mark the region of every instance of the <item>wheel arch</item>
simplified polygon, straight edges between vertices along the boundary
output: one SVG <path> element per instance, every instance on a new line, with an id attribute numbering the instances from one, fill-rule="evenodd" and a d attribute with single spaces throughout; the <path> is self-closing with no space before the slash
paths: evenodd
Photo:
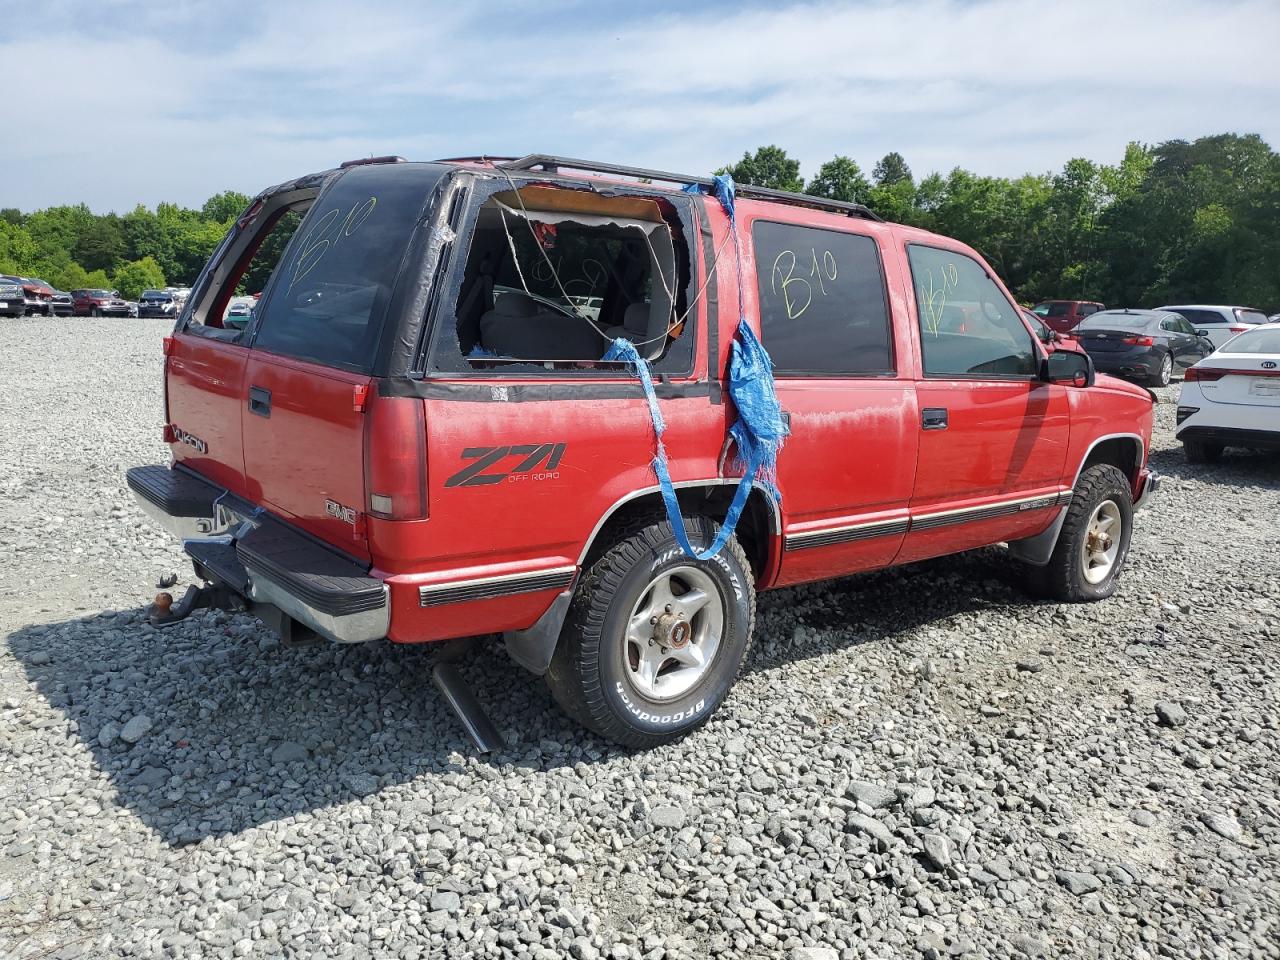
<path id="1" fill-rule="evenodd" d="M 1074 492 L 1084 471 L 1097 464 L 1107 464 L 1117 467 L 1129 480 L 1132 497 L 1137 498 L 1140 473 L 1145 461 L 1145 443 L 1139 434 L 1117 433 L 1104 435 L 1094 439 L 1087 449 L 1072 479 L 1071 488 Z M 1009 544 L 1010 552 L 1018 559 L 1036 566 L 1042 566 L 1048 563 L 1056 547 L 1069 505 L 1060 508 L 1053 522 L 1041 533 Z"/>
<path id="2" fill-rule="evenodd" d="M 1145 443 L 1139 434 L 1119 433 L 1101 436 L 1092 441 L 1076 472 L 1072 482 L 1072 490 L 1078 483 L 1080 477 L 1086 469 L 1097 464 L 1110 464 L 1121 470 L 1129 480 L 1133 497 L 1137 498 L 1140 473 L 1145 461 Z"/>
<path id="3" fill-rule="evenodd" d="M 750 562 L 758 585 L 764 585 L 772 578 L 780 552 L 781 538 L 781 509 L 773 493 L 759 483 L 754 483 L 735 532 Z M 598 521 L 584 544 L 578 562 L 585 568 L 616 539 L 617 532 L 645 518 L 665 519 L 666 515 L 660 486 L 655 485 L 630 492 L 610 506 Z M 737 477 L 677 482 L 673 484 L 683 515 L 706 516 L 723 523 L 740 481 Z"/>

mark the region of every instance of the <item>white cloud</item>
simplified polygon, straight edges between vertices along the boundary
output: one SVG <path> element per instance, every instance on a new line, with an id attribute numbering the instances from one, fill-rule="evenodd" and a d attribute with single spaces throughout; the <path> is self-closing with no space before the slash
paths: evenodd
<path id="1" fill-rule="evenodd" d="M 87 21 L 81 4 L 51 0 L 40 34 L 0 41 L 9 103 L 21 109 L 24 135 L 0 150 L 0 205 L 30 208 L 85 199 L 98 210 L 169 198 L 192 204 L 227 186 L 247 191 L 354 156 L 395 152 L 418 158 L 464 153 L 552 151 L 704 172 L 764 143 L 777 143 L 801 159 L 808 174 L 836 152 L 851 155 L 868 168 L 886 151 L 899 150 L 918 173 L 960 165 L 984 173 L 1012 175 L 1055 168 L 1073 155 L 1114 162 L 1129 139 L 1153 141 L 1233 130 L 1280 138 L 1268 44 L 1280 33 L 1280 9 L 1272 0 L 1046 3 L 1035 0 L 879 0 L 614 15 L 577 3 L 452 5 L 380 0 L 356 8 L 338 1 L 206 4 L 118 0 L 98 6 Z"/>

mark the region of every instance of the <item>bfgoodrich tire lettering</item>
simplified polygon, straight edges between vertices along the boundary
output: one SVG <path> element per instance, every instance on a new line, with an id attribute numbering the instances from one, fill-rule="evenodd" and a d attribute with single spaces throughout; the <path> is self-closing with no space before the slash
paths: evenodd
<path id="1" fill-rule="evenodd" d="M 654 522 L 623 532 L 619 540 L 583 572 L 555 654 L 546 676 L 552 695 L 571 717 L 606 738 L 629 747 L 647 748 L 677 739 L 705 722 L 728 694 L 749 648 L 754 624 L 755 592 L 750 567 L 737 540 L 731 536 L 720 554 L 708 561 L 695 561 L 683 553 L 667 521 Z M 718 634 L 713 655 L 691 686 L 670 697 L 646 696 L 645 685 L 634 681 L 635 643 L 628 640 L 638 606 L 647 612 L 652 585 L 670 575 L 688 580 L 691 567 L 713 602 L 718 604 Z M 686 518 L 692 544 L 699 548 L 711 543 L 719 526 L 707 518 Z M 666 669 L 680 669 L 678 664 L 668 664 Z"/>
<path id="2" fill-rule="evenodd" d="M 1129 549 L 1133 520 L 1132 493 L 1128 478 L 1116 466 L 1096 463 L 1081 474 L 1051 558 L 1048 565 L 1030 570 L 1031 586 L 1039 593 L 1060 601 L 1075 602 L 1099 600 L 1112 595 Z M 1095 581 L 1090 580 L 1088 555 L 1111 553 L 1105 574 Z M 1100 523 L 1104 529 L 1100 532 L 1114 543 L 1114 550 L 1104 541 L 1090 551 L 1090 538 L 1098 539 Z"/>

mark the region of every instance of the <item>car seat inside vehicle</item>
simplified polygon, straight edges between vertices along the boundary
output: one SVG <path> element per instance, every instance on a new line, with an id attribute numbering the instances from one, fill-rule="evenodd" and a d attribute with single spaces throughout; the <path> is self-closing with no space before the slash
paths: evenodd
<path id="1" fill-rule="evenodd" d="M 457 345 L 462 358 L 474 369 L 510 363 L 597 365 L 615 338 L 626 337 L 646 359 L 657 360 L 683 329 L 677 319 L 683 306 L 688 263 L 677 263 L 675 233 L 657 201 L 631 196 L 607 197 L 594 193 L 538 186 L 497 193 L 484 203 L 477 215 L 456 307 Z"/>

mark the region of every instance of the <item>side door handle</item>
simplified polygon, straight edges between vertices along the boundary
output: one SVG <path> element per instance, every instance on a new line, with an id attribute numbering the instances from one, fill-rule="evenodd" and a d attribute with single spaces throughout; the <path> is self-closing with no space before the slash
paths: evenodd
<path id="1" fill-rule="evenodd" d="M 922 428 L 925 430 L 939 430 L 946 429 L 948 425 L 948 412 L 947 408 L 922 408 Z"/>
<path id="2" fill-rule="evenodd" d="M 248 396 L 248 407 L 250 412 L 265 417 L 270 417 L 271 409 L 271 392 L 267 389 L 251 385 Z"/>

